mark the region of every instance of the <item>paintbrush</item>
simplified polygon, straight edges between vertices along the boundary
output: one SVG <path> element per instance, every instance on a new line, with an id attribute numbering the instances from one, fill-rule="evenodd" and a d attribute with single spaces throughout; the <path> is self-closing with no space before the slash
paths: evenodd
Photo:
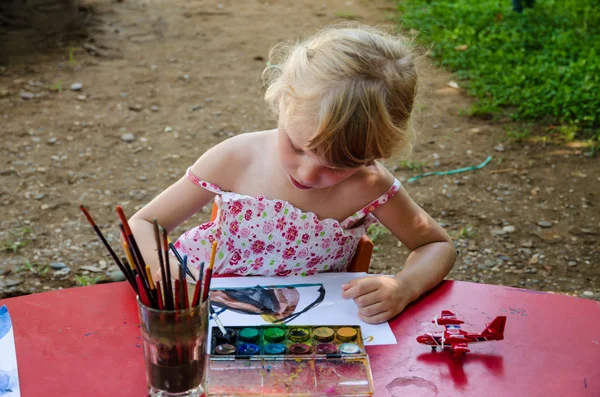
<path id="1" fill-rule="evenodd" d="M 145 305 L 149 307 L 152 307 L 149 299 L 147 295 L 143 286 L 143 283 L 139 274 L 137 275 L 136 276 L 136 282 L 138 286 L 139 294 L 140 301 Z"/>
<path id="2" fill-rule="evenodd" d="M 161 228 L 162 235 L 163 251 L 165 254 L 165 261 L 164 265 L 165 267 L 166 279 L 163 280 L 163 284 L 165 288 L 165 295 L 167 295 L 166 291 L 168 290 L 168 298 L 169 306 L 165 305 L 168 310 L 173 310 L 174 298 L 177 296 L 174 296 L 173 291 L 171 280 L 171 273 L 169 257 L 168 252 L 168 246 L 167 233 L 165 228 Z"/>
<path id="3" fill-rule="evenodd" d="M 129 270 L 133 276 L 133 279 L 137 274 L 136 266 L 135 264 L 132 253 L 131 248 L 127 242 L 127 239 L 125 234 L 123 225 L 120 222 L 119 225 L 121 230 L 123 241 L 122 243 L 124 252 L 125 252 L 129 266 Z"/>
<path id="4" fill-rule="evenodd" d="M 175 283 L 175 310 L 179 310 L 181 309 L 180 304 L 181 304 L 180 295 L 180 286 L 179 279 L 176 279 L 174 283 Z"/>
<path id="5" fill-rule="evenodd" d="M 147 295 L 151 300 L 150 291 L 150 287 L 146 278 L 146 264 L 135 239 L 132 232 L 122 207 L 119 205 L 116 206 L 118 216 L 125 232 L 125 236 L 128 244 L 131 249 L 133 261 L 136 265 L 136 269 L 142 281 L 142 285 L 143 285 Z"/>
<path id="6" fill-rule="evenodd" d="M 154 296 L 150 292 L 149 284 L 146 278 L 145 266 L 146 266 L 145 262 L 130 228 L 126 217 L 122 207 L 118 204 L 116 208 L 117 213 L 123 225 L 128 242 L 133 251 L 133 255 L 134 261 L 136 265 L 138 273 L 142 281 L 142 285 L 146 294 L 151 302 L 154 302 Z"/>
<path id="7" fill-rule="evenodd" d="M 179 288 L 180 286 L 179 293 L 179 303 L 180 301 L 179 309 L 184 309 L 185 307 L 184 294 L 185 284 L 185 276 L 183 272 L 183 267 L 179 265 L 177 276 L 178 274 Z"/>
<path id="8" fill-rule="evenodd" d="M 155 285 L 153 281 L 151 269 L 149 265 L 146 265 L 145 269 L 148 282 L 151 293 L 157 297 L 158 297 L 155 287 Z M 158 308 L 158 299 L 156 299 L 157 306 Z"/>
<path id="9" fill-rule="evenodd" d="M 161 285 L 160 281 L 157 281 L 156 283 L 156 287 L 158 302 L 158 309 L 160 310 L 164 310 L 164 306 L 162 294 L 161 289 Z"/>
<path id="10" fill-rule="evenodd" d="M 209 305 L 210 309 L 211 316 L 212 318 L 216 323 L 223 336 L 226 337 L 227 335 L 226 329 L 225 328 L 221 322 L 218 316 L 212 306 L 213 305 Z"/>
<path id="11" fill-rule="evenodd" d="M 207 300 L 209 295 L 211 279 L 212 279 L 212 274 L 214 263 L 217 247 L 217 243 L 215 240 L 212 245 L 212 249 L 210 259 L 209 266 L 206 273 L 206 277 L 205 286 L 202 293 L 202 298 L 200 302 L 200 304 L 201 304 Z"/>
<path id="12" fill-rule="evenodd" d="M 168 241 L 169 247 L 181 265 L 182 263 L 183 265 L 183 259 L 170 239 L 168 239 Z M 192 280 L 196 281 L 196 279 L 189 268 L 186 267 L 185 271 L 187 275 L 189 275 L 192 279 Z"/>
<path id="13" fill-rule="evenodd" d="M 155 218 L 153 221 L 153 226 L 156 243 L 159 262 L 160 268 L 161 278 L 163 282 L 164 290 L 164 299 L 165 303 L 164 306 L 168 311 L 171 307 L 171 303 L 168 302 L 173 302 L 173 298 L 170 287 L 171 278 L 167 278 L 167 272 L 166 272 L 163 258 L 163 254 L 159 226 Z"/>
<path id="14" fill-rule="evenodd" d="M 200 293 L 200 292 L 202 288 L 204 269 L 204 265 L 205 266 L 204 262 L 201 262 L 199 275 L 199 279 L 196 284 L 194 293 L 192 301 L 192 307 L 195 307 L 199 305 Z"/>
<path id="15" fill-rule="evenodd" d="M 184 255 L 183 259 L 182 268 L 183 269 L 182 273 L 182 277 L 183 301 L 183 305 L 185 309 L 189 309 L 189 305 L 188 286 L 186 277 L 187 263 L 187 255 Z"/>
<path id="16" fill-rule="evenodd" d="M 137 286 L 132 274 L 127 271 L 127 269 L 120 260 L 108 242 L 105 238 L 93 219 L 87 210 L 83 205 L 80 205 L 80 209 L 83 213 L 90 224 L 102 242 L 109 252 L 112 258 L 126 278 L 136 293 L 137 293 Z"/>

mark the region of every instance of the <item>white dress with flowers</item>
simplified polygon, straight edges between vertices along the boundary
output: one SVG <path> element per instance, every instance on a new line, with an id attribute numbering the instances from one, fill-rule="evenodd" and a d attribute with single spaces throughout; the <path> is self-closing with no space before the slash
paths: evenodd
<path id="1" fill-rule="evenodd" d="M 187 255 L 189 265 L 199 268 L 202 262 L 209 262 L 212 241 L 219 241 L 213 270 L 214 274 L 276 276 L 299 275 L 307 276 L 320 272 L 342 271 L 346 270 L 356 250 L 357 244 L 370 225 L 378 221 L 372 212 L 396 194 L 400 188 L 400 183 L 397 179 L 385 193 L 365 207 L 341 222 L 333 219 L 318 219 L 314 213 L 304 212 L 285 201 L 268 199 L 263 196 L 254 197 L 223 191 L 217 186 L 198 178 L 188 168 L 186 175 L 191 182 L 200 187 L 217 194 L 216 203 L 219 210 L 215 220 L 196 227 L 183 234 L 174 245 L 182 255 Z M 364 219 L 359 226 L 348 228 L 362 218 Z"/>

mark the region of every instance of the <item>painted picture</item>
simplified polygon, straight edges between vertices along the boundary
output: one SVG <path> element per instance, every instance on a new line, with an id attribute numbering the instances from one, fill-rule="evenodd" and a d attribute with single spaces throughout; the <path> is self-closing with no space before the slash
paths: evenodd
<path id="1" fill-rule="evenodd" d="M 14 337 L 11 319 L 7 308 L 4 304 L 0 309 L 0 397 L 20 397 L 16 354 L 14 342 Z"/>
<path id="2" fill-rule="evenodd" d="M 365 345 L 392 344 L 397 343 L 388 323 L 374 325 L 365 323 L 360 319 L 356 305 L 352 300 L 342 299 L 341 285 L 354 278 L 368 276 L 364 273 L 323 273 L 311 276 L 265 277 L 213 278 L 211 286 L 211 302 L 222 323 L 226 326 L 252 326 L 276 324 L 318 326 L 323 325 L 345 325 L 349 326 L 360 325 Z"/>
<path id="3" fill-rule="evenodd" d="M 244 287 L 234 287 L 211 290 L 211 301 L 213 306 L 222 309 L 216 313 L 228 310 L 241 314 L 254 315 L 259 315 L 267 322 L 276 324 L 285 324 L 308 312 L 324 300 L 326 292 L 323 284 L 290 284 L 282 285 Z M 309 289 L 313 289 L 317 292 L 314 300 L 306 299 L 307 303 L 304 307 L 300 307 L 300 291 L 305 288 L 304 295 L 313 295 Z"/>

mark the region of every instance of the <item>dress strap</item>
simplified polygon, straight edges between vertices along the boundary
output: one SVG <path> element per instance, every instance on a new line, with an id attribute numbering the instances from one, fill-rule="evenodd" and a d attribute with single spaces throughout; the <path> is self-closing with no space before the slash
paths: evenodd
<path id="1" fill-rule="evenodd" d="M 400 190 L 401 184 L 399 180 L 395 179 L 392 186 L 384 193 L 376 199 L 363 208 L 341 222 L 340 226 L 344 228 L 358 220 L 364 217 L 375 210 L 379 207 L 384 204 Z"/>
<path id="2" fill-rule="evenodd" d="M 217 185 L 204 181 L 199 178 L 191 171 L 191 167 L 189 167 L 186 171 L 186 175 L 188 179 L 189 180 L 196 185 L 211 192 L 218 194 L 221 194 L 226 193 L 217 186 Z"/>

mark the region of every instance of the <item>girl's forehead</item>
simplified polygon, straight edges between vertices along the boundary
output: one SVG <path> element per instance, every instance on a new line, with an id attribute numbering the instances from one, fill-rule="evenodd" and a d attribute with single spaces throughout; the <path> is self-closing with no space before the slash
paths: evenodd
<path id="1" fill-rule="evenodd" d="M 285 115 L 280 116 L 280 123 L 283 127 L 289 138 L 300 148 L 308 143 L 317 131 L 317 127 L 316 123 L 310 121 L 303 117 L 289 117 Z"/>

